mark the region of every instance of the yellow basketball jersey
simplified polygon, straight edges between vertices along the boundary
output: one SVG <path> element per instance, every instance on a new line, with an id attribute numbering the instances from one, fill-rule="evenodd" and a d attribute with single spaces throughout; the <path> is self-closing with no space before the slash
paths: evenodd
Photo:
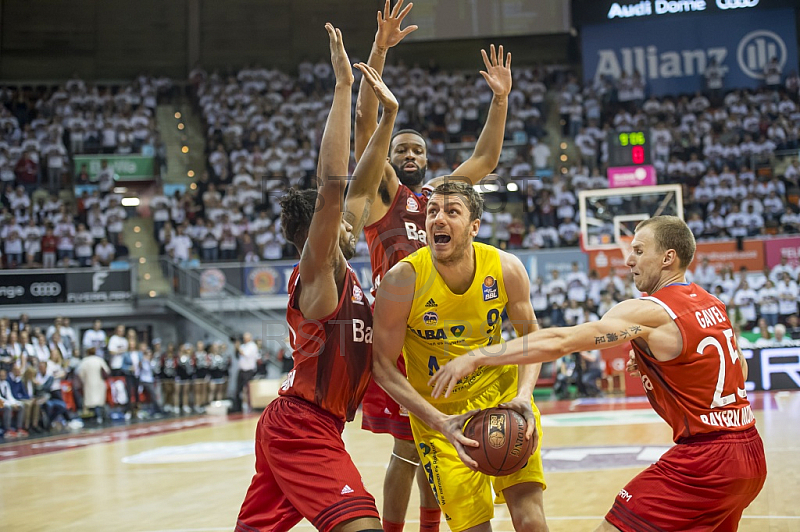
<path id="1" fill-rule="evenodd" d="M 502 327 L 501 316 L 508 300 L 504 284 L 498 250 L 488 245 L 473 243 L 476 260 L 476 271 L 472 284 L 464 294 L 455 294 L 450 290 L 433 265 L 430 249 L 425 246 L 402 260 L 414 266 L 416 273 L 416 291 L 408 320 L 403 350 L 408 380 L 416 390 L 432 404 L 442 406 L 464 401 L 481 394 L 487 387 L 501 379 L 516 388 L 517 366 L 481 367 L 460 381 L 449 398 L 432 398 L 428 380 L 441 367 L 454 358 L 477 348 L 502 342 Z"/>

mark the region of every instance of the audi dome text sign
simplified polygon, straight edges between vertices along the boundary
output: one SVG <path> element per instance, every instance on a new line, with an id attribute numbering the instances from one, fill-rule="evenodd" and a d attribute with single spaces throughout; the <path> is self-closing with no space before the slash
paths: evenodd
<path id="1" fill-rule="evenodd" d="M 760 0 L 705 0 L 644 0 L 637 3 L 615 2 L 610 6 L 607 15 L 607 19 L 641 17 L 653 15 L 661 15 L 681 13 L 703 12 L 715 5 L 719 10 L 748 9 L 754 8 L 759 5 Z"/>
<path id="2" fill-rule="evenodd" d="M 52 303 L 61 303 L 66 301 L 66 277 L 63 273 L 41 274 L 3 273 L 0 277 L 0 305 L 10 305 Z"/>
<path id="3" fill-rule="evenodd" d="M 600 75 L 618 78 L 625 72 L 629 74 L 638 71 L 646 82 L 649 93 L 654 95 L 690 93 L 703 89 L 705 68 L 713 60 L 725 69 L 724 88 L 757 87 L 763 85 L 763 70 L 772 57 L 776 57 L 785 75 L 796 68 L 798 61 L 795 13 L 790 9 L 757 10 L 740 8 L 716 15 L 704 14 L 669 17 L 633 17 L 611 23 L 584 26 L 582 30 L 582 50 L 585 81 L 589 83 Z M 727 4 L 733 6 L 733 0 Z"/>

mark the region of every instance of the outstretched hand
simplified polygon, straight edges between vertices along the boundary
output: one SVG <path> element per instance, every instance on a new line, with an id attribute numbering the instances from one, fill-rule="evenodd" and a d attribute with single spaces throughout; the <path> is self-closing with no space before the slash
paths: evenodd
<path id="1" fill-rule="evenodd" d="M 431 395 L 434 398 L 439 398 L 444 392 L 444 397 L 449 397 L 459 380 L 477 369 L 476 361 L 477 356 L 466 354 L 461 356 L 454 358 L 438 369 L 428 382 L 428 386 L 434 386 Z"/>
<path id="2" fill-rule="evenodd" d="M 344 47 L 342 37 L 341 30 L 333 27 L 331 23 L 326 23 L 325 28 L 329 35 L 331 57 L 331 61 L 337 84 L 343 83 L 352 85 L 354 82 L 354 77 L 347 53 Z"/>
<path id="3" fill-rule="evenodd" d="M 375 38 L 375 45 L 380 48 L 388 48 L 393 47 L 405 38 L 410 33 L 418 29 L 418 25 L 412 25 L 402 30 L 400 28 L 401 23 L 413 6 L 411 2 L 401 11 L 403 0 L 399 0 L 392 10 L 390 0 L 386 0 L 383 13 L 379 10 L 377 14 L 378 29 Z"/>
<path id="4" fill-rule="evenodd" d="M 633 377 L 641 377 L 641 374 L 639 370 L 638 365 L 636 361 L 634 351 L 630 349 L 629 355 L 629 359 L 626 365 L 626 371 Z"/>
<path id="5" fill-rule="evenodd" d="M 479 72 L 486 80 L 493 92 L 497 96 L 506 96 L 510 93 L 512 85 L 511 64 L 511 55 L 510 51 L 506 56 L 504 65 L 503 56 L 504 50 L 501 44 L 496 53 L 494 43 L 490 47 L 490 53 L 488 56 L 485 50 L 481 50 L 486 70 Z"/>
<path id="6" fill-rule="evenodd" d="M 364 63 L 358 63 L 353 66 L 361 71 L 364 76 L 364 80 L 371 86 L 375 94 L 381 105 L 383 105 L 385 111 L 396 112 L 399 106 L 395 97 L 385 84 L 380 75 L 375 69 Z"/>

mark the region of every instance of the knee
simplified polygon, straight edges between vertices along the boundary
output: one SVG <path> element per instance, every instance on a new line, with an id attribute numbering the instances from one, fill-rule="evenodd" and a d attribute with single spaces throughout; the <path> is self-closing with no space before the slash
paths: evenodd
<path id="1" fill-rule="evenodd" d="M 414 441 L 410 441 L 395 439 L 394 441 L 393 454 L 403 459 L 417 463 L 419 462 L 419 456 L 416 450 L 416 446 Z"/>

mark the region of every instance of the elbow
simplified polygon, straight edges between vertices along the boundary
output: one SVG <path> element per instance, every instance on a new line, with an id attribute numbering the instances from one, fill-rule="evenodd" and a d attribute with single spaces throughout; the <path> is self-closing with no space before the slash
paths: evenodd
<path id="1" fill-rule="evenodd" d="M 377 384 L 383 388 L 390 378 L 391 367 L 387 367 L 387 361 L 381 357 L 377 357 L 373 355 L 372 368 L 373 378 Z"/>

